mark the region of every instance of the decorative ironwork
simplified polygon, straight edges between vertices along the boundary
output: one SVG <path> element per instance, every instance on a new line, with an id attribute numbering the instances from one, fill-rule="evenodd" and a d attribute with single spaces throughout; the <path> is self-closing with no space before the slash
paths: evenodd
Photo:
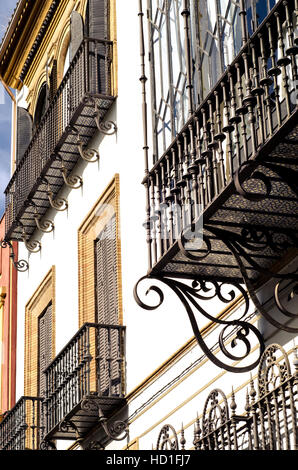
<path id="1" fill-rule="evenodd" d="M 210 392 L 205 402 L 201 418 L 197 417 L 194 424 L 194 438 L 193 443 L 195 450 L 297 450 L 297 433 L 298 429 L 297 416 L 297 393 L 296 386 L 298 367 L 297 349 L 294 362 L 295 372 L 292 374 L 288 356 L 284 349 L 278 344 L 272 344 L 265 349 L 259 365 L 257 377 L 258 400 L 252 376 L 247 390 L 243 415 L 236 414 L 237 405 L 235 393 L 232 388 L 230 404 L 224 392 L 219 389 L 215 389 Z M 172 426 L 166 425 L 162 429 L 159 435 L 157 449 L 172 450 L 171 442 L 178 446 L 178 438 L 177 434 Z M 182 426 L 181 437 L 184 441 L 184 431 Z M 160 442 L 165 442 L 164 446 L 160 448 Z M 175 436 L 168 442 L 169 435 Z"/>
<path id="2" fill-rule="evenodd" d="M 90 149 L 84 148 L 83 142 L 80 137 L 79 131 L 73 126 L 67 126 L 66 129 L 68 132 L 73 134 L 77 136 L 77 144 L 79 153 L 82 159 L 88 162 L 89 163 L 95 162 L 99 160 L 99 153 L 94 149 Z"/>
<path id="3" fill-rule="evenodd" d="M 124 340 L 125 328 L 121 326 L 102 325 L 86 323 L 69 342 L 56 358 L 52 362 L 45 371 L 46 379 L 46 397 L 44 402 L 45 428 L 45 439 L 62 438 L 71 432 L 79 438 L 85 433 L 89 423 L 90 427 L 96 423 L 96 417 L 102 425 L 107 435 L 113 439 L 120 440 L 119 434 L 127 428 L 124 422 L 116 422 L 111 426 L 107 426 L 107 416 L 102 407 L 107 402 L 111 406 L 119 404 L 125 393 Z M 97 352 L 96 357 L 91 356 L 91 341 L 96 344 Z M 90 390 L 91 378 L 96 378 L 96 392 Z M 79 417 L 75 416 L 76 410 L 83 416 L 81 422 Z M 76 430 L 71 424 L 75 422 Z"/>
<path id="4" fill-rule="evenodd" d="M 51 189 L 50 183 L 44 178 L 42 182 L 47 185 L 46 194 L 48 198 L 51 207 L 57 211 L 64 211 L 68 209 L 68 201 L 64 198 L 57 198 L 59 197 L 54 198 L 54 193 Z"/>
<path id="5" fill-rule="evenodd" d="M 72 174 L 70 175 L 69 176 L 68 171 L 61 156 L 60 155 L 56 155 L 56 159 L 60 161 L 61 163 L 61 172 L 63 179 L 64 182 L 66 186 L 72 189 L 78 189 L 83 186 L 83 181 L 81 177 L 77 175 Z"/>
<path id="6" fill-rule="evenodd" d="M 22 233 L 21 237 L 23 242 L 24 242 L 25 246 L 30 253 L 37 253 L 41 251 L 41 242 L 37 240 L 34 240 L 30 239 L 30 238 L 26 232 L 25 226 L 21 223 L 19 221 L 19 223 L 22 228 Z"/>
<path id="7" fill-rule="evenodd" d="M 102 133 L 106 135 L 114 135 L 117 131 L 118 130 L 117 126 L 115 122 L 110 120 L 111 121 L 99 121 L 99 114 L 97 113 L 95 117 L 95 119 L 97 126 L 98 130 Z"/>
<path id="8" fill-rule="evenodd" d="M 162 428 L 159 434 L 156 447 L 157 450 L 179 450 L 179 446 L 177 434 L 173 426 L 167 424 L 162 427 Z"/>
<path id="9" fill-rule="evenodd" d="M 264 344 L 260 332 L 245 319 L 250 298 L 261 315 L 275 327 L 292 333 L 298 330 L 277 319 L 260 303 L 255 291 L 256 281 L 272 278 L 276 280 L 274 299 L 279 310 L 287 319 L 297 317 L 297 313 L 291 312 L 281 299 L 281 283 L 286 280 L 297 281 L 297 272 L 276 272 L 276 264 L 288 252 L 298 247 L 296 212 L 298 207 L 297 160 L 295 153 L 297 142 L 296 114 L 297 108 L 295 81 L 297 70 L 293 20 L 294 4 L 281 0 L 271 9 L 266 10 L 267 18 L 258 28 L 257 17 L 260 5 L 246 5 L 243 0 L 228 2 L 222 7 L 216 1 L 215 11 L 227 8 L 227 16 L 220 10 L 220 14 L 214 15 L 215 27 L 211 42 L 218 45 L 212 53 L 218 55 L 205 77 L 195 78 L 199 70 L 204 74 L 203 58 L 208 56 L 207 41 L 203 48 L 199 38 L 199 56 L 193 59 L 194 71 L 189 64 L 195 49 L 190 46 L 196 34 L 192 29 L 196 23 L 189 20 L 195 6 L 186 0 L 180 3 L 149 0 L 148 5 L 150 55 L 154 118 L 158 121 L 161 108 L 157 111 L 157 94 L 168 107 L 161 120 L 171 132 L 171 141 L 164 145 L 164 152 L 157 161 L 158 145 L 154 140 L 152 166 L 149 170 L 145 61 L 142 1 L 140 0 L 140 50 L 142 74 L 145 174 L 143 181 L 146 192 L 146 237 L 148 249 L 148 279 L 156 279 L 172 289 L 186 310 L 197 341 L 207 357 L 221 367 L 238 372 L 254 368 L 258 361 L 244 368 L 231 366 L 217 359 L 201 338 L 195 312 L 222 326 L 219 338 L 219 349 L 226 359 L 237 361 L 248 357 L 251 349 L 251 334 L 256 337 L 262 355 Z M 171 64 L 181 64 L 176 48 L 164 47 L 161 52 L 169 58 L 169 87 L 165 86 L 166 74 L 162 74 L 160 88 L 156 83 L 156 49 L 165 38 L 169 41 L 172 25 L 177 27 L 179 43 L 182 29 L 177 14 L 183 7 L 185 62 L 183 66 L 186 87 L 182 94 L 191 113 L 178 128 L 171 113 L 177 117 L 174 92 L 164 95 L 174 82 Z M 244 315 L 225 323 L 209 314 L 201 303 L 207 299 L 216 297 L 226 305 L 235 298 L 236 290 L 244 297 Z M 227 39 L 225 28 L 232 24 L 235 28 L 230 38 L 241 31 L 241 43 L 233 44 L 240 53 L 226 61 L 222 47 Z M 203 85 L 213 67 L 218 67 L 214 88 L 201 96 L 201 103 L 192 100 L 196 82 Z M 164 296 L 160 288 L 153 286 L 146 292 L 156 292 L 160 301 L 151 307 L 140 300 L 137 290 L 141 279 L 136 285 L 135 296 L 137 303 L 149 311 L 162 304 Z M 243 354 L 237 355 L 227 350 L 224 339 L 235 328 L 235 338 L 230 341 L 231 348 L 241 344 Z M 208 38 L 213 28 L 203 27 L 202 37 Z M 211 18 L 207 3 L 205 18 Z M 153 133 L 158 134 L 158 125 L 155 121 Z M 222 295 L 229 284 L 232 290 Z"/>
<path id="10" fill-rule="evenodd" d="M 186 311 L 194 334 L 199 346 L 209 359 L 219 367 L 232 372 L 242 372 L 251 370 L 257 365 L 260 357 L 264 350 L 264 341 L 262 335 L 256 327 L 245 320 L 249 307 L 249 298 L 247 293 L 240 283 L 232 282 L 218 282 L 214 280 L 207 282 L 199 278 L 194 278 L 191 284 L 163 276 L 164 277 L 144 277 L 139 280 L 134 289 L 134 296 L 136 301 L 139 306 L 147 310 L 152 310 L 158 308 L 162 303 L 164 299 L 164 295 L 160 288 L 156 286 L 151 286 L 146 292 L 146 296 L 152 291 L 159 295 L 159 302 L 153 306 L 146 304 L 140 299 L 138 291 L 140 282 L 146 279 L 152 280 L 153 279 L 157 280 L 169 287 L 178 297 Z M 248 357 L 251 351 L 251 344 L 253 337 L 259 345 L 259 358 L 253 361 L 251 364 L 240 367 L 225 363 L 214 354 L 206 344 L 200 331 L 195 313 L 199 313 L 209 320 L 217 324 L 222 326 L 219 336 L 219 348 L 224 357 L 233 361 L 240 361 Z M 214 316 L 206 310 L 203 306 L 206 301 L 216 298 L 225 305 L 236 299 L 237 294 L 243 296 L 244 305 L 240 310 L 239 317 L 226 320 Z M 239 345 L 241 353 L 233 353 L 227 349 L 227 342 L 233 350 Z"/>
<path id="11" fill-rule="evenodd" d="M 15 268 L 20 272 L 24 272 L 28 271 L 29 267 L 29 265 L 27 261 L 25 260 L 20 260 L 16 261 L 15 259 L 15 255 L 12 243 L 9 241 L 5 240 L 1 240 L 0 245 L 2 246 L 0 247 L 5 249 L 5 248 L 9 247 L 10 251 L 10 257 Z"/>
<path id="12" fill-rule="evenodd" d="M 103 412 L 101 406 L 100 399 L 93 399 L 85 398 L 81 404 L 81 409 L 87 411 L 96 410 L 98 414 L 99 421 L 107 437 L 112 440 L 117 441 L 121 441 L 128 437 L 128 428 L 127 423 L 121 420 L 118 420 L 108 426 L 108 419 Z M 121 436 L 122 432 L 124 434 Z"/>
<path id="13" fill-rule="evenodd" d="M 18 165 L 6 190 L 6 239 L 22 241 L 22 232 L 19 221 L 25 226 L 28 237 L 32 236 L 34 225 L 28 221 L 33 218 L 29 208 L 31 203 L 37 205 L 40 217 L 44 216 L 47 210 L 51 207 L 57 210 L 66 210 L 67 204 L 65 199 L 56 196 L 64 184 L 72 188 L 79 188 L 82 183 L 81 177 L 70 174 L 81 157 L 88 162 L 98 161 L 98 152 L 86 148 L 89 142 L 97 128 L 97 124 L 94 118 L 94 108 L 96 104 L 97 118 L 98 122 L 102 122 L 114 101 L 111 91 L 111 77 L 112 49 L 113 45 L 111 41 L 89 38 L 84 38 L 44 116 L 36 129 L 28 148 Z M 45 200 L 44 196 L 44 183 L 48 184 Z M 56 165 L 60 158 L 61 167 Z M 98 77 L 99 73 L 103 76 L 99 81 Z"/>
<path id="14" fill-rule="evenodd" d="M 220 37 L 225 36 L 224 30 L 232 24 L 240 28 L 242 44 L 241 52 L 232 60 L 215 61 L 212 65 L 221 64 L 221 78 L 212 90 L 208 85 L 208 97 L 194 104 L 195 109 L 190 118 L 178 127 L 165 147 L 164 152 L 156 162 L 156 144 L 153 148 L 153 164 L 149 169 L 148 160 L 146 81 L 144 58 L 145 52 L 144 41 L 141 40 L 141 54 L 144 133 L 145 173 L 143 182 L 146 192 L 146 226 L 149 255 L 149 269 L 156 265 L 156 270 L 160 269 L 158 264 L 179 239 L 180 233 L 196 222 L 201 213 L 208 219 L 233 198 L 234 191 L 249 200 L 256 202 L 269 199 L 272 203 L 272 215 L 279 211 L 284 198 L 297 198 L 297 165 L 294 153 L 297 137 L 285 138 L 295 126 L 296 100 L 295 80 L 297 69 L 294 59 L 284 57 L 286 43 L 293 44 L 294 27 L 292 23 L 293 4 L 280 1 L 268 12 L 267 21 L 261 24 L 253 36 L 249 37 L 248 31 L 253 31 L 245 20 L 254 18 L 254 30 L 257 25 L 256 9 L 246 8 L 242 0 L 238 2 L 226 2 L 227 14 L 214 15 L 216 25 L 215 32 L 210 41 L 219 43 L 213 50 L 214 54 L 222 52 Z M 162 27 L 165 31 L 170 28 L 170 17 L 181 35 L 180 21 L 174 14 L 174 2 L 151 0 L 149 9 L 150 37 L 151 48 L 154 37 Z M 175 11 L 175 15 L 183 5 L 184 21 L 188 18 L 190 9 L 189 2 L 180 2 Z M 151 50 L 151 80 L 155 75 L 154 55 Z M 177 51 L 172 48 L 169 52 L 173 61 L 179 62 Z M 189 23 L 185 27 L 185 44 L 189 41 Z M 165 117 L 165 129 L 171 129 L 172 121 Z M 236 226 L 238 218 L 231 212 L 226 212 L 226 219 L 234 217 Z M 202 69 L 200 60 L 196 57 L 194 63 L 198 70 Z M 192 76 L 191 84 L 194 88 L 196 83 L 204 83 Z M 248 205 L 242 205 L 249 223 Z M 140 34 L 143 39 L 143 23 L 141 19 L 140 24 Z M 286 26 L 286 36 L 278 33 Z M 204 56 L 206 48 L 199 48 L 200 54 Z M 140 18 L 142 19 L 142 3 L 140 3 Z M 297 51 L 290 46 L 291 55 Z M 163 95 L 163 102 L 171 106 Z M 155 47 L 160 40 L 157 34 Z M 213 7 L 219 9 L 219 1 Z M 159 87 L 152 85 L 153 91 Z M 230 24 L 228 18 L 234 18 Z M 205 37 L 211 34 L 209 29 Z M 191 75 L 190 71 L 184 75 Z"/>
<path id="15" fill-rule="evenodd" d="M 42 427 L 40 424 L 40 415 L 41 399 L 34 397 L 22 397 L 10 411 L 6 413 L 0 424 L 0 450 L 27 450 L 25 449 L 38 450 L 40 440 L 42 437 Z"/>

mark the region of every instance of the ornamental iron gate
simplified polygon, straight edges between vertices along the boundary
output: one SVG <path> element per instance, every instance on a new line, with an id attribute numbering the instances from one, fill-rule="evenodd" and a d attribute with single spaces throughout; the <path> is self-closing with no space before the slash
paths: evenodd
<path id="1" fill-rule="evenodd" d="M 298 450 L 298 424 L 297 417 L 298 411 L 297 400 L 298 360 L 297 349 L 294 362 L 294 373 L 292 373 L 287 353 L 279 344 L 271 344 L 264 352 L 259 365 L 257 377 L 257 391 L 255 388 L 253 379 L 251 378 L 246 397 L 245 412 L 241 415 L 236 414 L 237 405 L 234 391 L 232 391 L 230 405 L 224 392 L 219 389 L 212 390 L 208 396 L 204 406 L 202 416 L 195 419 L 194 430 L 193 449 L 200 450 Z M 185 431 L 182 426 L 180 441 L 174 427 L 168 424 L 163 426 L 159 434 L 156 447 L 157 450 L 185 450 L 186 442 L 184 435 Z"/>

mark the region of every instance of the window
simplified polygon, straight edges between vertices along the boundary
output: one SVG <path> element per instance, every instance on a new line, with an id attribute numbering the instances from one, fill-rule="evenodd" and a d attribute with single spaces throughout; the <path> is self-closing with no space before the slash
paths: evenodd
<path id="1" fill-rule="evenodd" d="M 150 43 L 150 63 L 153 133 L 154 137 L 153 150 L 155 161 L 162 155 L 185 123 L 188 117 L 187 80 L 184 22 L 182 14 L 185 4 L 184 0 L 148 0 L 148 23 Z M 195 108 L 204 99 L 241 48 L 242 35 L 241 28 L 239 0 L 189 0 L 190 15 L 189 20 L 191 69 L 191 78 L 193 94 L 192 98 Z"/>
<path id="2" fill-rule="evenodd" d="M 46 378 L 44 372 L 45 368 L 50 364 L 52 357 L 52 303 L 49 304 L 38 319 L 38 397 L 46 397 Z"/>
<path id="3" fill-rule="evenodd" d="M 119 200 L 120 196 L 119 181 L 119 176 L 115 175 L 113 179 L 83 222 L 78 231 L 79 269 L 79 327 L 86 322 L 122 325 L 122 297 L 121 274 L 121 248 L 119 227 L 120 219 Z"/>
<path id="4" fill-rule="evenodd" d="M 46 386 L 43 371 L 47 367 L 54 356 L 55 352 L 55 267 L 52 268 L 37 289 L 29 301 L 26 306 L 25 319 L 25 350 L 24 361 L 25 374 L 24 395 L 33 397 L 40 396 L 45 396 L 45 390 Z"/>
<path id="5" fill-rule="evenodd" d="M 100 323 L 115 325 L 119 323 L 118 300 L 117 273 L 117 252 L 116 229 L 116 218 L 114 214 L 113 216 L 94 242 L 95 256 L 95 289 L 96 323 L 102 324 Z"/>
<path id="6" fill-rule="evenodd" d="M 35 109 L 34 118 L 34 128 L 36 128 L 40 123 L 46 111 L 48 104 L 49 94 L 48 85 L 45 83 L 43 83 L 40 89 Z"/>

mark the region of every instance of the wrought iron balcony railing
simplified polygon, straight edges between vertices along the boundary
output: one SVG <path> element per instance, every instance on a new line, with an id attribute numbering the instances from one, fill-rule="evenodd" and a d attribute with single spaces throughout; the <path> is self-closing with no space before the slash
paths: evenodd
<path id="1" fill-rule="evenodd" d="M 33 397 L 22 397 L 10 411 L 5 416 L 0 424 L 0 450 L 37 450 L 41 441 L 43 429 L 41 421 L 40 422 L 41 416 L 40 412 L 42 399 Z"/>
<path id="2" fill-rule="evenodd" d="M 84 436 L 88 430 L 99 422 L 99 418 L 103 421 L 119 406 L 124 402 L 126 373 L 125 368 L 125 327 L 118 326 L 86 323 L 69 342 L 63 350 L 56 357 L 45 371 L 46 379 L 46 397 L 43 404 L 43 411 L 45 422 L 45 438 L 48 442 L 53 439 L 72 439 Z"/>
<path id="3" fill-rule="evenodd" d="M 288 357 L 283 348 L 276 344 L 272 344 L 266 348 L 259 367 L 256 391 L 253 379 L 251 379 L 246 396 L 245 410 L 242 415 L 236 414 L 237 405 L 233 389 L 229 403 L 226 395 L 222 390 L 216 389 L 211 391 L 204 405 L 202 415 L 194 420 L 194 435 L 190 442 L 185 436 L 185 429 L 181 428 L 181 436 L 179 440 L 175 429 L 169 424 L 163 426 L 158 437 L 156 449 L 161 450 L 167 450 L 191 448 L 198 450 L 297 450 L 298 443 L 297 400 L 297 356 L 294 363 L 295 370 L 292 374 Z"/>
<path id="4" fill-rule="evenodd" d="M 296 132 L 285 141 L 286 137 L 295 126 L 297 118 L 297 87 L 298 81 L 296 57 L 298 50 L 297 27 L 297 12 L 294 8 L 294 2 L 280 1 L 252 36 L 246 40 L 238 55 L 209 94 L 177 135 L 170 146 L 152 168 L 146 168 L 144 183 L 147 193 L 147 217 L 146 222 L 149 264 L 152 274 L 164 274 L 191 275 L 193 268 L 191 261 L 195 262 L 201 257 L 201 272 L 212 277 L 215 271 L 227 278 L 241 277 L 234 263 L 229 264 L 226 249 L 219 241 L 216 256 L 210 255 L 204 266 L 203 259 L 211 242 L 221 234 L 213 233 L 213 227 L 224 228 L 230 227 L 237 233 L 239 229 L 239 221 L 243 221 L 242 227 L 262 224 L 296 228 L 297 190 L 292 183 L 292 173 L 298 169 L 295 157 Z M 184 248 L 186 243 L 193 238 L 204 214 L 204 224 L 210 224 L 210 230 L 206 228 L 202 250 Z M 260 252 L 260 263 L 267 266 L 276 261 L 276 256 L 271 253 L 263 258 Z M 287 219 L 285 225 L 281 222 L 283 213 Z M 288 201 L 288 212 L 282 207 Z M 281 219 L 274 218 L 274 214 L 281 214 Z M 254 178 L 244 183 L 254 172 Z"/>
<path id="5" fill-rule="evenodd" d="M 298 91 L 297 59 L 298 47 L 297 23 L 298 1 L 279 0 L 250 38 L 247 32 L 245 1 L 241 0 L 242 48 L 215 86 L 192 114 L 164 154 L 150 168 L 147 123 L 145 48 L 142 10 L 140 14 L 141 52 L 144 136 L 145 177 L 143 181 L 146 191 L 146 227 L 148 250 L 148 273 L 137 282 L 134 293 L 137 304 L 148 311 L 157 308 L 163 303 L 164 293 L 157 284 L 143 291 L 138 287 L 143 280 L 169 287 L 185 308 L 195 336 L 201 349 L 219 367 L 236 372 L 251 370 L 256 366 L 265 347 L 262 333 L 247 320 L 251 300 L 260 315 L 275 328 L 294 333 L 298 331 L 294 325 L 288 325 L 289 319 L 297 318 L 297 312 L 290 302 L 297 293 L 298 274 L 295 266 L 290 264 L 297 254 L 298 208 L 298 161 L 297 157 L 298 141 Z M 212 352 L 202 335 L 198 320 L 202 315 L 209 321 L 220 325 L 219 346 L 225 362 Z M 211 298 L 218 301 L 218 312 L 238 296 L 242 296 L 245 306 L 245 313 L 239 309 L 233 317 L 222 320 L 215 315 L 213 302 L 207 303 Z M 255 289 L 269 279 L 275 284 L 272 295 L 274 306 L 270 311 L 260 301 Z M 242 360 L 250 356 L 252 341 L 259 343 L 259 356 L 257 361 L 243 367 L 232 364 L 232 360 Z M 189 0 L 184 0 L 185 41 L 188 48 L 185 55 L 190 58 L 189 29 Z M 233 348 L 238 344 L 247 349 L 244 355 L 227 350 L 227 331 L 230 327 L 234 333 Z M 141 299 L 141 292 L 158 294 L 159 300 L 153 305 Z M 194 87 L 189 63 L 187 80 L 189 95 Z"/>
<path id="6" fill-rule="evenodd" d="M 106 134 L 113 130 L 113 123 L 104 123 L 103 118 L 113 103 L 111 75 L 112 53 L 112 43 L 108 41 L 89 38 L 84 38 L 44 116 L 34 134 L 29 146 L 12 177 L 5 192 L 6 196 L 6 240 L 12 239 L 27 242 L 37 227 L 46 232 L 51 231 L 53 225 L 48 221 L 43 223 L 39 221 L 48 209 L 52 207 L 57 210 L 67 209 L 67 201 L 63 199 L 55 199 L 58 192 L 64 184 L 72 188 L 80 187 L 82 180 L 74 175 L 68 176 L 80 157 L 88 162 L 98 160 L 98 152 L 84 149 L 97 128 Z M 28 248 L 35 250 L 37 246 L 28 242 Z"/>

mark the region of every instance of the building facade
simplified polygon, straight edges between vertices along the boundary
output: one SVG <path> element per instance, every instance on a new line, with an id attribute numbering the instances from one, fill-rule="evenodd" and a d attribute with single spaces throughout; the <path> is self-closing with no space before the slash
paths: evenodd
<path id="1" fill-rule="evenodd" d="M 16 143 L 11 162 L 11 178 L 7 185 L 3 250 L 19 245 L 13 259 L 18 283 L 16 345 L 10 346 L 17 359 L 10 378 L 16 382 L 16 402 L 5 402 L 6 413 L 0 425 L 0 449 L 124 450 L 161 449 L 295 449 L 297 445 L 297 247 L 297 34 L 298 0 L 252 1 L 139 0 L 131 3 L 113 0 L 43 1 L 19 0 L 0 47 L 0 72 L 3 83 L 16 90 L 13 126 Z"/>

